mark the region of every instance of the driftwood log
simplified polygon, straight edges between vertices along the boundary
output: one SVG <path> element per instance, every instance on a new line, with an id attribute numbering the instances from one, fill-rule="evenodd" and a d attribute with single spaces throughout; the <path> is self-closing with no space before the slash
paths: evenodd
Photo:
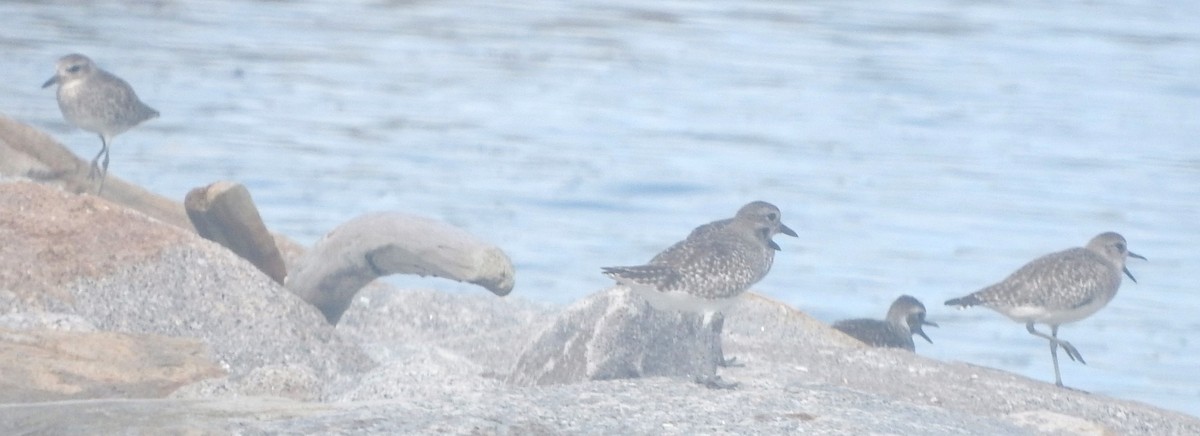
<path id="1" fill-rule="evenodd" d="M 0 114 L 0 176 L 27 178 L 74 193 L 95 195 L 216 241 L 255 264 L 262 271 L 322 311 L 330 323 L 336 324 L 358 290 L 377 277 L 394 274 L 412 274 L 441 277 L 479 285 L 502 297 L 512 291 L 514 276 L 512 264 L 504 252 L 451 225 L 426 218 L 396 213 L 376 213 L 358 217 L 337 228 L 301 257 L 295 254 L 304 250 L 288 238 L 277 236 L 272 244 L 247 191 L 239 186 L 220 183 L 194 191 L 188 196 L 193 210 L 190 218 L 182 204 L 109 175 L 103 193 L 97 193 L 98 183 L 87 178 L 90 162 L 82 160 L 47 134 Z M 289 259 L 299 258 L 288 275 L 279 257 L 282 249 Z"/>
<path id="2" fill-rule="evenodd" d="M 273 237 L 266 228 L 248 190 L 242 184 L 226 181 L 220 181 L 204 187 L 194 189 L 187 194 L 184 204 L 188 215 L 200 236 L 218 243 L 247 260 L 278 283 L 283 284 L 286 274 L 285 264 Z"/>
<path id="3" fill-rule="evenodd" d="M 320 240 L 294 267 L 287 280 L 287 288 L 321 310 L 331 324 L 336 324 L 359 290 L 377 277 L 395 274 L 409 274 L 440 277 L 479 285 L 500 296 L 508 295 L 514 284 L 514 271 L 510 260 L 499 248 L 478 239 L 459 228 L 427 218 L 394 212 L 380 212 L 360 216 L 340 225 Z"/>

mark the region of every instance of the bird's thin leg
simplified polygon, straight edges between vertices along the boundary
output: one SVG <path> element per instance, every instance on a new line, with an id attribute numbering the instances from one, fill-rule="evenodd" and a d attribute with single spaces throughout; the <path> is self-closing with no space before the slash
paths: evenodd
<path id="1" fill-rule="evenodd" d="M 707 369 L 702 369 L 703 373 L 695 378 L 696 382 L 712 389 L 734 389 L 739 383 L 725 381 L 716 373 L 716 369 L 724 360 L 721 350 L 720 337 L 721 325 L 723 325 L 723 317 L 715 319 L 714 315 L 720 316 L 720 313 L 705 313 L 700 316 L 700 323 L 696 336 L 710 340 L 708 347 L 709 353 L 706 358 L 710 359 L 703 366 Z M 712 337 L 707 336 L 711 333 Z"/>
<path id="2" fill-rule="evenodd" d="M 1057 357 L 1057 347 L 1062 346 L 1067 355 L 1074 361 L 1086 364 L 1081 355 L 1073 345 L 1066 341 L 1061 340 L 1057 338 L 1058 325 L 1051 325 L 1051 335 L 1047 335 L 1036 330 L 1033 323 L 1029 321 L 1026 325 L 1028 333 L 1041 337 L 1050 341 L 1051 352 L 1056 378 L 1056 385 L 1062 387 L 1060 372 Z"/>
<path id="3" fill-rule="evenodd" d="M 1052 330 L 1053 336 L 1042 333 L 1035 330 L 1032 323 L 1027 323 L 1027 330 L 1032 334 L 1043 338 L 1062 346 L 1072 360 L 1077 361 L 1081 363 L 1086 364 L 1081 355 L 1073 345 L 1066 341 L 1057 338 L 1057 326 L 1052 326 Z"/>
<path id="4" fill-rule="evenodd" d="M 109 164 L 109 159 L 110 155 L 109 151 L 107 147 L 105 147 L 105 151 L 102 166 L 102 178 L 107 175 L 107 171 Z"/>
<path id="5" fill-rule="evenodd" d="M 1056 379 L 1056 386 L 1063 387 L 1057 356 L 1058 341 L 1051 340 L 1049 342 Z M 1053 337 L 1057 337 L 1057 326 L 1055 325 L 1051 327 Z"/>
<path id="6" fill-rule="evenodd" d="M 719 314 L 706 312 L 699 315 L 699 325 L 696 331 L 696 336 L 704 341 L 705 356 L 710 359 L 710 363 L 715 374 L 716 368 L 721 367 L 724 360 L 719 332 L 719 322 L 717 317 Z"/>
<path id="7" fill-rule="evenodd" d="M 103 135 L 99 135 L 102 141 L 102 148 L 98 154 L 94 158 L 91 162 L 91 165 L 89 173 L 89 180 L 94 180 L 100 172 L 99 160 L 102 156 L 106 154 L 108 150 L 107 143 L 107 139 Z"/>
<path id="8" fill-rule="evenodd" d="M 737 362 L 736 357 L 726 359 L 723 353 L 722 333 L 723 329 L 724 319 L 723 313 L 717 312 L 712 315 L 711 328 L 715 338 L 716 362 L 719 367 L 740 367 L 745 365 Z"/>
<path id="9" fill-rule="evenodd" d="M 99 187 L 97 192 L 97 196 L 103 193 L 104 183 L 106 179 L 110 153 L 109 152 L 109 148 L 107 144 L 107 140 L 102 136 L 102 140 L 103 144 L 102 153 L 104 157 L 102 163 L 102 168 L 101 170 Z"/>

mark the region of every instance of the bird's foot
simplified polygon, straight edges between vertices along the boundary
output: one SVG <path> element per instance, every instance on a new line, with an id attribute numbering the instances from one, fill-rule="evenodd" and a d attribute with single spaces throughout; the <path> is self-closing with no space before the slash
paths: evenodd
<path id="1" fill-rule="evenodd" d="M 717 359 L 717 366 L 722 367 L 728 368 L 733 367 L 743 367 L 746 365 L 737 361 L 737 357 L 726 358 L 720 355 Z"/>
<path id="2" fill-rule="evenodd" d="M 1061 382 L 1056 382 L 1056 386 L 1063 389 L 1067 390 L 1086 394 L 1090 394 L 1090 392 L 1080 389 L 1063 385 Z"/>
<path id="3" fill-rule="evenodd" d="M 735 389 L 739 384 L 738 382 L 729 382 L 722 379 L 719 375 L 713 374 L 714 375 L 698 376 L 695 381 L 700 384 L 711 389 Z"/>
<path id="4" fill-rule="evenodd" d="M 1071 360 L 1076 361 L 1082 364 L 1086 364 L 1086 363 L 1079 352 L 1074 346 L 1067 342 L 1063 341 L 1060 344 L 1068 356 Z"/>

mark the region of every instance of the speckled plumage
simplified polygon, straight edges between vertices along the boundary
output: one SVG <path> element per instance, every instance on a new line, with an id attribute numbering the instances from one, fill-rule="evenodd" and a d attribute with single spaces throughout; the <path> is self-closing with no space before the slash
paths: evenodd
<path id="1" fill-rule="evenodd" d="M 108 165 L 108 147 L 114 137 L 145 121 L 159 116 L 158 112 L 141 102 L 130 85 L 118 77 L 98 67 L 88 57 L 78 54 L 63 56 L 57 63 L 56 75 L 43 84 L 43 88 L 57 84 L 57 101 L 64 118 L 73 125 L 87 131 L 99 134 L 102 141 L 102 149 L 91 162 L 91 178 L 99 172 L 101 190 Z M 102 168 L 98 163 L 101 156 L 104 157 Z"/>
<path id="2" fill-rule="evenodd" d="M 1125 239 L 1117 233 L 1108 232 L 1096 236 L 1084 247 L 1078 247 L 1046 255 L 1029 262 L 1000 282 L 964 297 L 947 301 L 947 305 L 973 306 L 982 305 L 997 311 L 1019 322 L 1032 322 L 1044 324 L 1061 324 L 1080 320 L 1096 312 L 1114 298 L 1122 280 L 1122 273 L 1128 274 L 1125 264 L 1126 256 L 1143 257 L 1128 252 Z"/>
<path id="3" fill-rule="evenodd" d="M 1085 247 L 1078 247 L 1042 256 L 1028 263 L 1000 282 L 963 297 L 948 300 L 945 305 L 966 307 L 980 305 L 990 308 L 1018 322 L 1025 323 L 1028 332 L 1050 341 L 1057 385 L 1062 386 L 1056 355 L 1057 347 L 1061 345 L 1071 359 L 1085 363 L 1076 349 L 1066 341 L 1057 339 L 1058 325 L 1084 319 L 1107 305 L 1115 296 L 1120 286 L 1123 273 L 1136 281 L 1125 265 L 1127 257 L 1146 258 L 1128 251 L 1125 237 L 1113 232 L 1106 232 L 1093 237 Z M 1035 330 L 1034 324 L 1045 324 L 1051 326 L 1050 336 Z"/>
<path id="4" fill-rule="evenodd" d="M 778 246 L 771 239 L 775 234 L 782 233 L 792 236 L 797 234 L 782 223 L 780 209 L 769 203 L 758 201 L 743 206 L 733 218 L 711 222 L 694 229 L 685 240 L 678 242 L 656 256 L 646 265 L 602 268 L 605 274 L 645 297 L 657 308 L 663 310 L 680 310 L 709 314 L 719 311 L 769 272 Z"/>
<path id="5" fill-rule="evenodd" d="M 911 351 L 915 351 L 915 345 L 912 336 L 919 335 L 932 344 L 932 340 L 923 332 L 923 325 L 937 326 L 937 324 L 926 320 L 926 307 L 914 297 L 903 295 L 893 302 L 890 307 L 885 320 L 867 319 L 854 319 L 838 321 L 832 326 L 836 329 L 869 345 L 876 347 L 902 348 Z"/>

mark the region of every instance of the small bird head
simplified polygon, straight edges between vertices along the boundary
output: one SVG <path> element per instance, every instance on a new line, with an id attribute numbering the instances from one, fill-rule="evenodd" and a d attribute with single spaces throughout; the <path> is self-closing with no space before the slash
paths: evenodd
<path id="1" fill-rule="evenodd" d="M 1148 260 L 1146 258 L 1128 250 L 1127 243 L 1123 236 L 1114 232 L 1106 232 L 1092 238 L 1087 245 L 1087 249 L 1099 254 L 1110 261 L 1115 265 L 1121 268 L 1125 275 L 1129 277 L 1134 283 L 1138 282 L 1125 265 L 1127 258 L 1132 257 L 1144 260 Z"/>
<path id="2" fill-rule="evenodd" d="M 927 325 L 937 327 L 937 324 L 926 320 L 926 308 L 920 301 L 913 297 L 908 295 L 901 295 L 892 305 L 889 310 L 888 319 L 903 319 L 909 330 L 913 334 L 919 335 L 927 341 L 932 344 L 932 341 L 923 330 L 923 326 Z"/>
<path id="3" fill-rule="evenodd" d="M 46 88 L 55 84 L 61 84 L 74 79 L 85 77 L 93 73 L 95 69 L 95 65 L 90 59 L 83 55 L 77 54 L 70 54 L 59 59 L 56 66 L 56 74 L 43 84 L 41 88 Z"/>
<path id="4" fill-rule="evenodd" d="M 798 237 L 796 232 L 781 222 L 781 211 L 773 204 L 762 201 L 756 201 L 743 206 L 736 214 L 734 220 L 753 229 L 772 249 L 777 250 L 781 249 L 771 238 L 776 234 L 782 233 L 789 236 Z"/>

